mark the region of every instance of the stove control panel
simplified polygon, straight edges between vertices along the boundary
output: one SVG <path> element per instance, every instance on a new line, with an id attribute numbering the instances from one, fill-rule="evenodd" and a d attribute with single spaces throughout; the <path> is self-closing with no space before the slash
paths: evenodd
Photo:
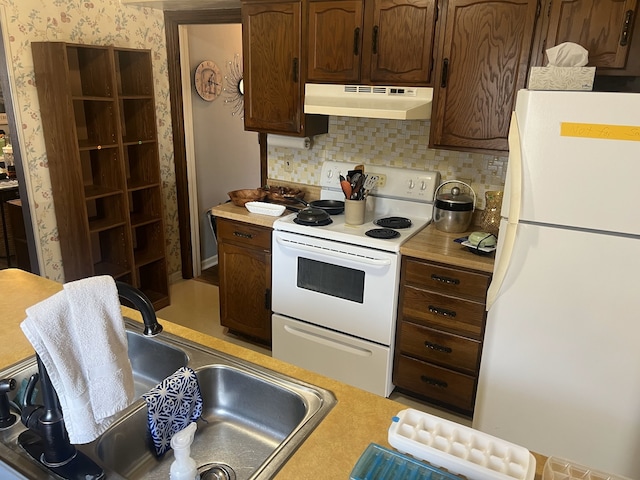
<path id="1" fill-rule="evenodd" d="M 372 165 L 365 165 L 365 174 L 376 175 L 380 177 L 377 186 L 371 191 L 370 195 L 411 200 L 429 203 L 433 202 L 435 192 L 440 183 L 440 173 L 409 169 Z M 341 162 L 327 161 L 323 163 L 320 186 L 324 190 L 329 190 L 341 192 L 340 175 L 347 177 L 349 171 L 356 169 L 356 164 Z"/>

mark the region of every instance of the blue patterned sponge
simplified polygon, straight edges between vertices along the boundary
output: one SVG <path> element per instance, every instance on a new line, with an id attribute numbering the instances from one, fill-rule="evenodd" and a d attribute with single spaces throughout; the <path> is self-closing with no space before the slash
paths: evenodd
<path id="1" fill-rule="evenodd" d="M 142 395 L 147 404 L 148 422 L 157 455 L 163 455 L 170 447 L 170 442 L 173 435 L 188 426 L 190 422 L 197 420 L 202 415 L 203 402 L 196 374 L 193 370 L 187 367 L 182 367 L 165 379 L 158 385 Z"/>

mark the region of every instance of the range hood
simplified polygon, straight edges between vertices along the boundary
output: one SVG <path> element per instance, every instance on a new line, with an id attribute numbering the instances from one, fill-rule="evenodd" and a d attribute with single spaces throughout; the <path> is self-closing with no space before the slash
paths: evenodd
<path id="1" fill-rule="evenodd" d="M 433 89 L 426 87 L 401 87 L 383 86 L 315 84 L 307 83 L 305 89 L 304 113 L 354 117 L 409 120 L 409 119 L 430 119 L 433 95 Z"/>

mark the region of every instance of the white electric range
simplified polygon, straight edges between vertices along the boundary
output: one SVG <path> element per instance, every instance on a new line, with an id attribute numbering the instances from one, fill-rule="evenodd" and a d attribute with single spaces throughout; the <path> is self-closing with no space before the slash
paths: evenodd
<path id="1" fill-rule="evenodd" d="M 324 226 L 309 226 L 294 222 L 296 212 L 279 219 L 273 224 L 272 264 L 272 356 L 387 397 L 393 389 L 391 379 L 400 272 L 400 246 L 427 225 L 432 219 L 433 197 L 440 180 L 440 173 L 366 165 L 365 173 L 382 176 L 382 184 L 371 190 L 367 200 L 364 225 L 352 226 L 345 223 L 343 214 L 331 216 L 332 222 Z M 345 199 L 338 181 L 356 166 L 348 163 L 326 162 L 322 166 L 321 199 Z M 370 236 L 372 230 L 391 230 L 395 238 L 378 238 Z M 393 228 L 373 222 L 390 218 L 393 227 L 402 224 L 403 228 Z"/>

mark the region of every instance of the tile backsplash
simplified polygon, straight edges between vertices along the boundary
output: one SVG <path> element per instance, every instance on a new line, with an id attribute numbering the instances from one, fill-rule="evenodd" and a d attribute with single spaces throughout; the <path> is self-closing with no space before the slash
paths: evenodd
<path id="1" fill-rule="evenodd" d="M 280 147 L 268 147 L 268 178 L 311 185 L 318 185 L 322 162 L 326 160 L 340 161 L 358 164 L 371 165 L 379 165 L 428 171 L 440 171 L 443 181 L 455 179 L 470 183 L 478 197 L 478 208 L 484 208 L 484 192 L 490 190 L 501 190 L 504 184 L 507 162 L 507 157 L 490 156 L 474 153 L 428 149 L 430 121 L 414 120 L 389 120 L 330 116 L 329 122 L 329 133 L 313 137 L 313 145 L 309 150 Z"/>

